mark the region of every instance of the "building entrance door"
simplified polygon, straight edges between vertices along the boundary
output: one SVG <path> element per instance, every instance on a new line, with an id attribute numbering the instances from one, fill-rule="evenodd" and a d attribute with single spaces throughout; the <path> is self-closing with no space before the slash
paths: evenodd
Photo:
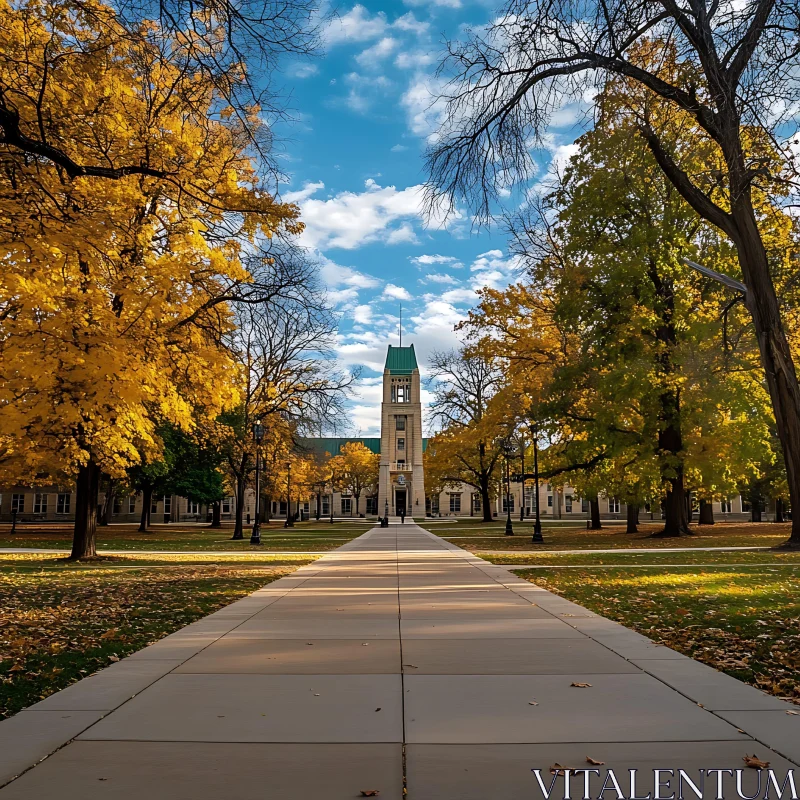
<path id="1" fill-rule="evenodd" d="M 406 506 L 406 489 L 397 489 L 395 495 L 395 508 L 397 516 L 405 515 L 407 513 Z"/>

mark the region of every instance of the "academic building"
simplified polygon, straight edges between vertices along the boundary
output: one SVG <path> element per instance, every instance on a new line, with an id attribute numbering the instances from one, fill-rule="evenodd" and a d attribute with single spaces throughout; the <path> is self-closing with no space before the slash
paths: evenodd
<path id="1" fill-rule="evenodd" d="M 301 446 L 311 453 L 337 455 L 347 442 L 360 442 L 380 456 L 379 481 L 376 491 L 362 497 L 357 512 L 355 498 L 345 493 L 322 493 L 299 503 L 292 497 L 292 512 L 300 511 L 306 518 L 316 516 L 318 500 L 320 516 L 329 517 L 332 509 L 334 517 L 401 515 L 420 518 L 427 516 L 478 516 L 482 514 L 480 493 L 466 483 L 449 489 L 433 497 L 426 493 L 423 458 L 428 442 L 423 436 L 420 373 L 413 344 L 406 347 L 388 346 L 383 376 L 380 437 L 310 438 L 301 440 Z M 18 522 L 70 521 L 74 519 L 74 495 L 72 487 L 10 487 L 0 493 L 0 521 L 10 521 L 15 515 Z M 568 486 L 540 483 L 539 502 L 541 519 L 580 520 L 589 518 L 589 503 Z M 211 510 L 178 495 L 151 498 L 151 522 L 206 522 Z M 533 480 L 524 485 L 512 482 L 509 500 L 511 514 L 518 520 L 523 505 L 526 519 L 533 516 L 535 509 Z M 115 498 L 112 510 L 112 522 L 137 522 L 141 517 L 143 497 L 139 494 Z M 719 521 L 749 519 L 750 506 L 738 497 L 713 503 L 714 518 Z M 605 519 L 625 519 L 627 507 L 616 498 L 600 497 L 600 514 Z M 498 486 L 497 498 L 493 503 L 492 514 L 503 518 L 507 513 L 505 486 Z M 286 517 L 287 504 L 284 498 L 271 500 L 269 511 L 272 517 Z M 231 520 L 235 513 L 235 498 L 229 497 L 222 500 L 222 520 Z M 245 498 L 244 517 L 248 522 L 255 509 L 254 497 L 251 490 Z M 660 511 L 647 509 L 640 512 L 641 521 L 660 518 Z"/>

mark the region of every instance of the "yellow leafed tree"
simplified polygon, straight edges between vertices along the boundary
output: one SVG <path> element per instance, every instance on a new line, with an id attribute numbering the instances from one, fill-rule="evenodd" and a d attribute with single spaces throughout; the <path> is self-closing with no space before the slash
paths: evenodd
<path id="1" fill-rule="evenodd" d="M 169 175 L 129 175 L 110 182 L 71 177 L 48 161 L 23 157 L 10 148 L 0 149 L 0 345 L 0 407 L 3 416 L 0 481 L 30 483 L 78 480 L 73 558 L 95 555 L 94 523 L 100 472 L 120 477 L 128 466 L 158 455 L 157 423 L 167 421 L 187 431 L 236 401 L 232 364 L 221 342 L 232 323 L 229 302 L 244 292 L 257 291 L 253 275 L 261 243 L 278 232 L 300 231 L 296 207 L 278 203 L 260 187 L 257 171 L 248 154 L 249 136 L 232 116 L 216 113 L 214 92 L 166 61 L 146 44 L 115 36 L 109 10 L 98 2 L 76 8 L 25 2 L 22 6 L 0 5 L 0 27 L 14 36 L 3 39 L 0 83 L 15 87 L 15 105 L 21 114 L 37 115 L 35 99 L 25 93 L 43 77 L 35 74 L 47 48 L 64 50 L 56 73 L 48 77 L 45 99 L 49 125 L 72 126 L 76 159 L 113 162 L 122 147 L 128 161 L 146 146 L 148 163 L 161 163 Z M 181 98 L 192 89 L 195 101 L 191 114 Z M 83 86 L 78 103 L 71 88 Z"/>

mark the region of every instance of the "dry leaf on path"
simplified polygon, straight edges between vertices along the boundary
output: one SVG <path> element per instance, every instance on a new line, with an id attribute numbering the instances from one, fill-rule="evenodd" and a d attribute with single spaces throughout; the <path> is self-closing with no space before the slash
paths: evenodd
<path id="1" fill-rule="evenodd" d="M 563 766 L 556 762 L 555 764 L 551 765 L 550 769 L 550 773 L 553 774 L 563 776 L 566 774 L 565 771 L 567 768 Z"/>
<path id="2" fill-rule="evenodd" d="M 361 790 L 360 796 L 365 797 L 375 797 L 380 794 L 380 790 Z"/>
<path id="3" fill-rule="evenodd" d="M 578 682 L 573 682 L 572 684 L 571 682 L 571 687 L 582 688 L 591 688 L 592 684 L 588 683 Z"/>
<path id="4" fill-rule="evenodd" d="M 588 756 L 586 758 L 586 762 L 589 764 L 598 766 L 603 764 L 604 766 L 605 762 L 596 760 Z"/>
<path id="5" fill-rule="evenodd" d="M 745 755 L 742 760 L 745 762 L 746 766 L 751 768 L 758 769 L 766 769 L 770 767 L 770 762 L 761 761 L 754 753 L 752 756 Z"/>

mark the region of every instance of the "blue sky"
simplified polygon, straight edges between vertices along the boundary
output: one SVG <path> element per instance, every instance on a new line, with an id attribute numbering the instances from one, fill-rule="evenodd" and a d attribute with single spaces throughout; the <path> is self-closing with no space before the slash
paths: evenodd
<path id="1" fill-rule="evenodd" d="M 458 345 L 453 328 L 475 302 L 475 289 L 484 285 L 501 287 L 516 279 L 518 267 L 508 256 L 502 230 L 473 232 L 466 214 L 458 215 L 444 227 L 425 225 L 420 205 L 424 150 L 442 111 L 432 102 L 436 91 L 435 69 L 446 37 L 462 36 L 465 28 L 485 25 L 491 18 L 495 4 L 457 0 L 400 0 L 339 6 L 325 30 L 325 54 L 317 59 L 286 65 L 286 81 L 297 122 L 282 130 L 283 165 L 290 180 L 282 196 L 299 204 L 307 227 L 301 241 L 316 252 L 322 266 L 322 277 L 341 320 L 335 351 L 345 366 L 364 368 L 351 409 L 351 433 L 378 434 L 381 373 L 387 344 L 397 342 L 399 302 L 403 304 L 404 344 L 414 342 L 423 375 L 431 352 Z M 568 108 L 553 124 L 550 149 L 541 156 L 543 171 L 549 160 L 568 157 L 581 108 Z"/>

